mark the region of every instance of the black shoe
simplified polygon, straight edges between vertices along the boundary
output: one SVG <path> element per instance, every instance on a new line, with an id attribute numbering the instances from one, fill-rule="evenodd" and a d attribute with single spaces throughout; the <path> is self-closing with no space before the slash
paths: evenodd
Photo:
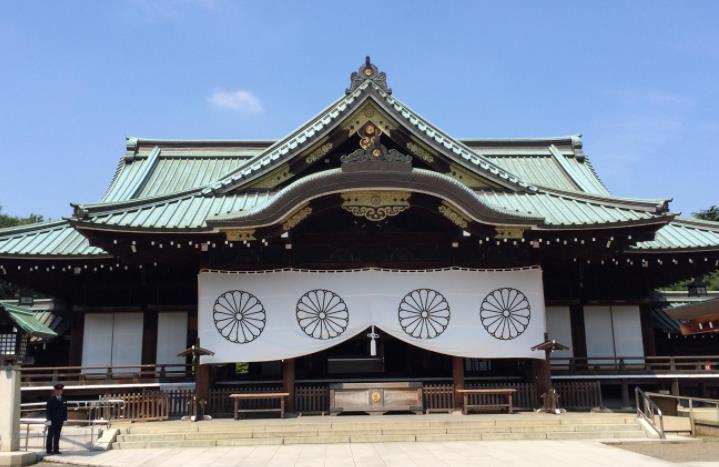
<path id="1" fill-rule="evenodd" d="M 57 455 L 61 455 L 63 453 L 59 451 L 55 451 L 51 454 Z"/>
<path id="2" fill-rule="evenodd" d="M 48 451 L 47 450 L 46 455 L 51 455 L 54 453 L 50 451 Z"/>

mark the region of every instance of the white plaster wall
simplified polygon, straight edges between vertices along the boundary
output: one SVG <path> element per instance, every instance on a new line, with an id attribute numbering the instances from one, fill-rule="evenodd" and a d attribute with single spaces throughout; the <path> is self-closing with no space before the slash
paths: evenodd
<path id="1" fill-rule="evenodd" d="M 183 350 L 187 347 L 187 338 L 188 316 L 187 312 L 161 312 L 158 316 L 158 328 L 156 358 L 156 363 L 163 364 L 181 364 L 185 363 L 185 357 L 177 357 L 177 353 Z"/>
<path id="2" fill-rule="evenodd" d="M 547 330 L 550 338 L 570 347 L 570 350 L 564 351 L 556 351 L 552 353 L 553 357 L 564 358 L 573 357 L 573 346 L 571 326 L 570 309 L 568 306 L 550 306 L 546 308 Z"/>
<path id="3" fill-rule="evenodd" d="M 115 313 L 113 338 L 112 343 L 112 365 L 127 365 L 140 364 L 142 359 L 143 318 L 143 313 L 140 312 L 136 313 Z"/>
<path id="4" fill-rule="evenodd" d="M 588 358 L 607 357 L 614 357 L 613 333 L 610 309 L 608 306 L 585 306 L 584 309 L 585 332 L 586 336 L 587 354 Z"/>
<path id="5" fill-rule="evenodd" d="M 82 365 L 86 366 L 133 365 L 141 363 L 143 326 L 143 313 L 89 313 L 85 315 L 85 320 L 83 338 Z"/>
<path id="6" fill-rule="evenodd" d="M 635 305 L 631 306 L 616 306 L 612 307 L 612 312 L 614 328 L 614 335 L 616 352 L 617 356 L 644 357 L 644 349 L 639 307 Z M 636 362 L 638 360 L 628 360 L 627 363 Z"/>
<path id="7" fill-rule="evenodd" d="M 112 358 L 113 315 L 113 313 L 89 313 L 85 315 L 82 347 L 82 366 L 106 366 L 111 364 Z"/>
<path id="8" fill-rule="evenodd" d="M 585 327 L 587 346 L 587 354 L 588 358 L 607 357 L 644 357 L 644 350 L 639 305 L 623 305 L 619 306 L 584 306 Z M 628 364 L 634 360 L 628 360 Z"/>

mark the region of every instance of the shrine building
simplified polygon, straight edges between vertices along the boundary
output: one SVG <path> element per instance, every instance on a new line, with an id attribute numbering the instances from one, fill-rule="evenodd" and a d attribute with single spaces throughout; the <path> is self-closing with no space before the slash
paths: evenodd
<path id="1" fill-rule="evenodd" d="M 74 204 L 63 219 L 0 230 L 0 278 L 51 298 L 55 306 L 37 313 L 59 336 L 45 344 L 32 345 L 23 376 L 24 392 L 46 387 L 53 380 L 65 380 L 68 394 L 192 387 L 191 359 L 177 354 L 196 343 L 214 353 L 201 359 L 198 395 L 233 387 L 283 388 L 291 394 L 288 410 L 302 411 L 308 403 L 302 394 L 351 383 L 404 383 L 453 392 L 462 387 L 509 386 L 520 389 L 519 405 L 536 406 L 549 365 L 542 352 L 530 350 L 548 336 L 569 348 L 552 354 L 551 373 L 568 406 L 577 387 L 593 383 L 602 405 L 614 399 L 628 406 L 632 384 L 664 389 L 679 384 L 689 392 L 719 393 L 715 335 L 684 336 L 654 291 L 683 280 L 700 277 L 719 268 L 719 223 L 682 217 L 671 209 L 670 199 L 636 199 L 610 193 L 590 161 L 579 135 L 540 138 L 456 139 L 406 105 L 389 86 L 387 76 L 368 59 L 337 92 L 341 96 L 281 140 L 213 141 L 130 138 L 102 199 L 92 204 Z M 316 411 L 328 409 L 325 395 Z"/>

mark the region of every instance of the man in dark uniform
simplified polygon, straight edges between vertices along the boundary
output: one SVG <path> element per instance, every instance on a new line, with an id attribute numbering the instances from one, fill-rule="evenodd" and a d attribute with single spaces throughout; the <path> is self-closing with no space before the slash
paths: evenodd
<path id="1" fill-rule="evenodd" d="M 59 450 L 59 444 L 61 432 L 63 424 L 67 419 L 67 401 L 62 395 L 64 385 L 57 383 L 54 387 L 54 394 L 47 400 L 46 415 L 47 436 L 46 447 L 47 454 L 62 454 Z"/>

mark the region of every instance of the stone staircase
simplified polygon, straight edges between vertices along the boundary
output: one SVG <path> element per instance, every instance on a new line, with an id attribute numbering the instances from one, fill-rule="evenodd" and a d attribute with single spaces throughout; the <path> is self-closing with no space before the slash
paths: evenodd
<path id="1" fill-rule="evenodd" d="M 253 420 L 217 420 L 195 423 L 175 421 L 134 424 L 120 428 L 120 433 L 112 444 L 112 449 L 199 447 L 277 444 L 371 443 L 384 442 L 510 440 L 645 439 L 649 437 L 632 414 L 585 414 L 559 415 L 535 414 L 458 416 L 452 415 L 396 415 L 376 416 L 303 417 L 281 420 L 275 419 Z"/>

